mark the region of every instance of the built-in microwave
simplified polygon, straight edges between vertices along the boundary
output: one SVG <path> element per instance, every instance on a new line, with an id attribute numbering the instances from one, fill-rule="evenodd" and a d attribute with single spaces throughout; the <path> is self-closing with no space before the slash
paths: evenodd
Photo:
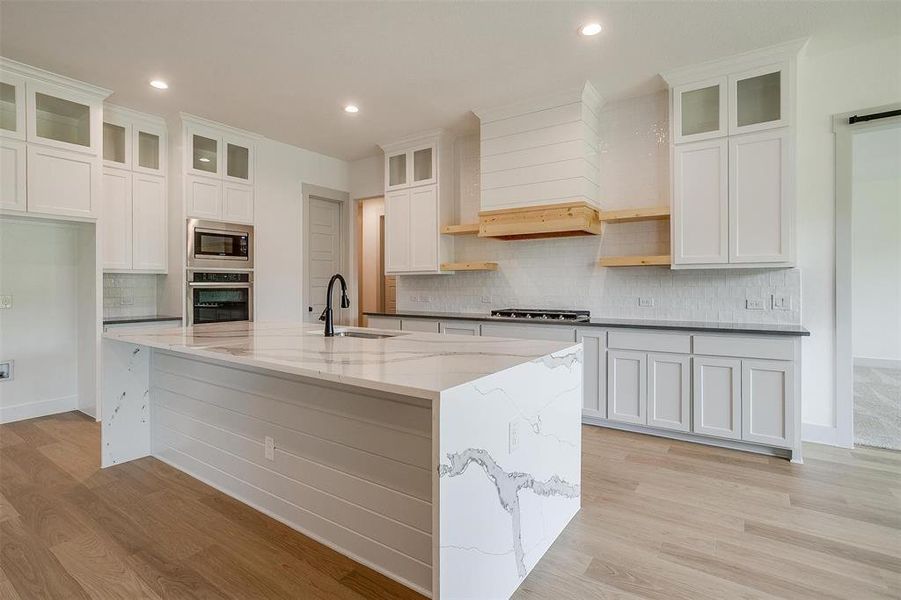
<path id="1" fill-rule="evenodd" d="M 248 270 L 253 268 L 253 226 L 248 225 L 189 219 L 187 223 L 187 269 L 235 269 Z"/>

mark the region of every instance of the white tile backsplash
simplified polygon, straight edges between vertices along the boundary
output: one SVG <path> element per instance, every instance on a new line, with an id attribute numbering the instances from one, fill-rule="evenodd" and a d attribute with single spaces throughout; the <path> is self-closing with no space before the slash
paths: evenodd
<path id="1" fill-rule="evenodd" d="M 157 315 L 157 304 L 159 275 L 143 274 L 111 273 L 103 273 L 103 314 L 104 318 Z"/>
<path id="2" fill-rule="evenodd" d="M 465 272 L 449 275 L 423 276 L 401 276 L 397 278 L 397 309 L 484 313 L 493 308 L 519 307 L 588 309 L 595 316 L 611 317 L 759 323 L 800 323 L 801 283 L 799 269 L 761 270 L 671 270 L 666 267 L 601 268 L 597 264 L 600 256 L 669 254 L 670 243 L 669 221 L 659 221 L 609 225 L 603 236 L 519 241 L 503 241 L 466 236 L 455 238 L 455 261 L 497 261 L 497 272 Z M 600 116 L 600 184 L 602 205 L 607 209 L 669 205 L 669 159 L 667 109 L 668 95 L 663 92 L 604 106 Z M 471 189 L 478 174 L 467 172 L 478 168 L 478 146 L 467 139 L 457 145 L 457 188 L 461 196 L 461 218 L 473 218 Z M 791 310 L 772 310 L 772 294 L 791 298 Z M 747 310 L 746 299 L 763 300 L 764 310 Z M 648 299 L 652 306 L 639 306 L 640 298 Z"/>

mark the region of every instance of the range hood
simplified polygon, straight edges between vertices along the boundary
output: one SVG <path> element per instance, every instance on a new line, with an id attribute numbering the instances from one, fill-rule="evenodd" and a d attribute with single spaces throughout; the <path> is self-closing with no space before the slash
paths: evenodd
<path id="1" fill-rule="evenodd" d="M 506 239 L 527 239 L 601 234 L 602 226 L 599 216 L 598 183 L 598 115 L 603 100 L 587 81 L 581 88 L 556 93 L 535 99 L 495 108 L 474 110 L 480 121 L 480 189 L 479 236 Z"/>

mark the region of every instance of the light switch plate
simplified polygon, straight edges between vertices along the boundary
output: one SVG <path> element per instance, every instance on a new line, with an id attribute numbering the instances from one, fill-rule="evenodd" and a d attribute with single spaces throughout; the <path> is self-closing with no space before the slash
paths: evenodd
<path id="1" fill-rule="evenodd" d="M 746 301 L 746 310 L 764 310 L 764 300 L 760 299 L 755 299 L 748 298 Z"/>
<path id="2" fill-rule="evenodd" d="M 10 360 L 8 361 L 0 362 L 0 381 L 11 381 L 14 377 L 14 361 Z"/>
<path id="3" fill-rule="evenodd" d="M 11 309 L 13 301 L 13 295 L 0 295 L 0 309 Z"/>

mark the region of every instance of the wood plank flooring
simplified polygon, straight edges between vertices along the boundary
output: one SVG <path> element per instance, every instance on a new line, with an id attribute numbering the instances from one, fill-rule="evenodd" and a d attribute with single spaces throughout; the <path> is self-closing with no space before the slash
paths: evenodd
<path id="1" fill-rule="evenodd" d="M 872 449 L 847 450 L 806 445 L 806 464 L 587 426 L 583 428 L 583 508 L 515 595 L 516 600 L 604 598 L 697 599 L 709 598 L 872 599 L 901 598 L 901 454 Z M 0 599 L 91 598 L 342 599 L 382 598 L 400 600 L 422 597 L 151 457 L 100 471 L 98 424 L 76 412 L 0 426 Z"/>

